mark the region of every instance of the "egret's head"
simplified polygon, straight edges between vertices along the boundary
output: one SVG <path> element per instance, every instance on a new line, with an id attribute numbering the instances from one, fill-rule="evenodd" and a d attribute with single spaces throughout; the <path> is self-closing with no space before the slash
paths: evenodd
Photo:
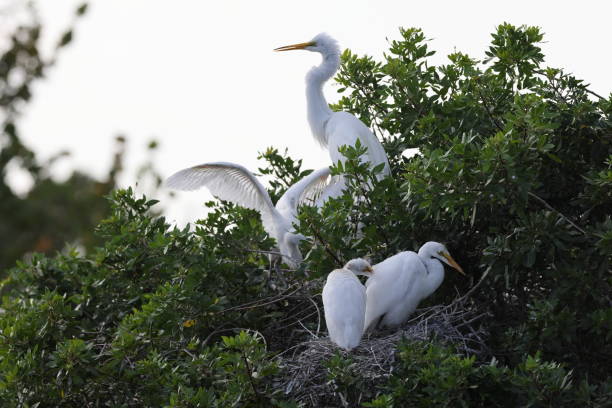
<path id="1" fill-rule="evenodd" d="M 344 267 L 352 272 L 356 275 L 360 275 L 371 276 L 373 271 L 373 270 L 370 264 L 367 260 L 361 258 L 357 258 L 349 261 Z"/>
<path id="2" fill-rule="evenodd" d="M 439 260 L 452 267 L 462 274 L 465 275 L 463 270 L 452 257 L 447 249 L 443 244 L 436 242 L 431 242 L 431 241 L 424 244 L 419 251 L 419 255 L 423 255 L 435 258 Z"/>
<path id="3" fill-rule="evenodd" d="M 299 50 L 301 49 L 313 52 L 318 52 L 324 55 L 328 55 L 335 54 L 340 55 L 340 50 L 337 41 L 327 34 L 325 33 L 320 33 L 314 37 L 311 41 L 307 42 L 290 45 L 277 48 L 273 51 L 280 51 Z"/>

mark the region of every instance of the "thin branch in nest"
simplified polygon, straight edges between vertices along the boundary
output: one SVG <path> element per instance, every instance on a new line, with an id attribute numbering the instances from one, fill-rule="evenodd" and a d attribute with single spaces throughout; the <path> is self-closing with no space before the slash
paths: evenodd
<path id="1" fill-rule="evenodd" d="M 321 313 L 319 308 L 315 301 L 310 297 L 308 297 L 308 299 L 315 307 L 317 311 L 317 318 L 318 316 L 317 325 L 317 330 L 316 335 L 315 335 L 312 337 L 318 338 L 319 333 L 320 331 L 321 317 Z"/>

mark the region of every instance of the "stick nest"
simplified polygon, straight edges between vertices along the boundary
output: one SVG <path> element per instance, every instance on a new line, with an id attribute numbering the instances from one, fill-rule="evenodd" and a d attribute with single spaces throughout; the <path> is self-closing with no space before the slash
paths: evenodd
<path id="1" fill-rule="evenodd" d="M 480 323 L 480 319 L 486 314 L 481 314 L 473 307 L 469 307 L 467 299 L 464 297 L 447 306 L 439 306 L 418 310 L 414 318 L 398 329 L 383 331 L 377 331 L 370 335 L 365 335 L 358 347 L 347 353 L 334 344 L 323 334 L 300 343 L 279 354 L 277 358 L 282 374 L 276 385 L 288 396 L 304 406 L 316 407 L 329 406 L 347 406 L 347 402 L 337 390 L 333 380 L 330 380 L 327 362 L 339 353 L 350 358 L 354 369 L 362 378 L 366 387 L 375 387 L 384 384 L 393 373 L 398 343 L 403 339 L 421 341 L 427 341 L 433 337 L 440 343 L 454 346 L 459 353 L 483 357 L 489 354 L 485 342 L 487 333 Z M 330 396 L 334 396 L 335 401 L 330 401 Z"/>

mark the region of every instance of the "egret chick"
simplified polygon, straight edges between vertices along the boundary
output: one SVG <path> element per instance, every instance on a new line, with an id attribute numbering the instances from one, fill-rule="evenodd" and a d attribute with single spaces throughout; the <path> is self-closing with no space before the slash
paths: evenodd
<path id="1" fill-rule="evenodd" d="M 364 328 L 366 332 L 377 326 L 395 327 L 404 323 L 417 307 L 421 301 L 432 294 L 441 284 L 444 278 L 444 263 L 454 268 L 463 275 L 464 273 L 462 269 L 451 256 L 443 244 L 436 242 L 427 242 L 419 249 L 418 254 L 412 251 L 401 252 L 373 266 L 374 272 L 365 284 L 367 297 Z"/>
<path id="2" fill-rule="evenodd" d="M 322 293 L 324 312 L 326 323 L 331 340 L 340 347 L 349 350 L 355 348 L 359 343 L 363 333 L 366 302 L 366 291 L 356 275 L 372 276 L 372 268 L 366 260 L 358 258 L 350 261 L 341 269 L 336 269 L 329 274 Z"/>

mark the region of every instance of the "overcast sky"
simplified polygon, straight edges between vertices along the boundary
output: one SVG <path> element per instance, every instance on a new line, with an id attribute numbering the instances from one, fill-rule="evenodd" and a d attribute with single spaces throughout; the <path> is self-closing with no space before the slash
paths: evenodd
<path id="1" fill-rule="evenodd" d="M 443 63 L 448 53 L 458 50 L 482 59 L 495 26 L 503 22 L 540 26 L 545 33 L 543 48 L 548 66 L 561 67 L 592 84 L 591 89 L 606 96 L 612 91 L 611 67 L 612 9 L 609 1 L 419 1 L 330 1 L 310 0 L 305 2 L 236 0 L 214 1 L 92 0 L 89 11 L 78 25 L 74 42 L 63 51 L 58 63 L 36 87 L 34 99 L 23 118 L 22 131 L 28 144 L 44 158 L 66 148 L 73 156 L 53 169 L 60 178 L 76 167 L 101 178 L 111 164 L 114 135 L 123 134 L 129 138 L 128 166 L 122 185 L 133 185 L 135 167 L 143 161 L 146 142 L 155 137 L 161 144 L 155 164 L 165 177 L 182 168 L 209 161 L 234 161 L 255 171 L 257 153 L 269 146 L 288 149 L 293 158 L 302 158 L 309 169 L 329 165 L 328 153 L 321 150 L 310 135 L 305 113 L 304 76 L 308 69 L 319 62 L 319 55 L 307 52 L 273 53 L 275 47 L 309 40 L 323 30 L 339 40 L 341 47 L 380 58 L 390 39 L 398 38 L 398 27 L 420 27 L 431 40 L 430 47 L 438 52 L 431 63 Z M 78 2 L 73 0 L 38 1 L 46 43 L 55 42 L 61 29 L 67 25 Z M 201 203 L 210 197 L 205 192 L 182 193 L 173 205 L 162 195 L 170 219 L 182 222 L 195 219 L 204 213 Z M 337 100 L 336 88 L 332 83 L 325 88 L 329 101 Z"/>

